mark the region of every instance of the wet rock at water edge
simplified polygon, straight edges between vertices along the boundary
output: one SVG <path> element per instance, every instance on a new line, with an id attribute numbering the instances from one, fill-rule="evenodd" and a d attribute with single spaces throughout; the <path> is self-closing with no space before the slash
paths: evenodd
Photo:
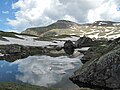
<path id="1" fill-rule="evenodd" d="M 66 54 L 71 55 L 74 53 L 75 46 L 71 40 L 69 40 L 64 43 L 64 47 L 63 47 Z"/>
<path id="2" fill-rule="evenodd" d="M 42 47 L 29 46 L 25 46 L 14 44 L 10 44 L 6 45 L 0 45 L 0 53 L 4 54 L 1 56 L 0 57 L 1 60 L 6 60 L 10 62 L 15 61 L 15 60 L 25 58 L 29 56 L 30 55 L 42 54 L 44 50 Z"/>
<path id="3" fill-rule="evenodd" d="M 98 58 L 92 59 L 94 60 L 89 61 L 82 66 L 81 68 L 76 71 L 72 77 L 70 77 L 70 80 L 74 83 L 78 85 L 80 87 L 98 88 L 100 89 L 111 90 L 117 89 L 118 90 L 120 89 L 120 48 L 117 48 L 117 49 L 109 51 L 108 53 L 102 55 Z"/>

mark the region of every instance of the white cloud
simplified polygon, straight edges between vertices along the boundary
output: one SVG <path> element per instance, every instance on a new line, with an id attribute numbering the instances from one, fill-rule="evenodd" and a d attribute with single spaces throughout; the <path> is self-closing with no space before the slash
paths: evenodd
<path id="1" fill-rule="evenodd" d="M 9 11 L 2 11 L 3 14 L 9 14 Z"/>
<path id="2" fill-rule="evenodd" d="M 120 11 L 117 10 L 118 7 L 119 9 L 120 2 L 117 1 L 119 0 L 114 1 L 116 0 L 108 0 L 108 1 L 103 3 L 102 5 L 97 8 L 89 10 L 88 17 L 89 22 L 93 22 L 97 20 L 107 20 L 116 21 L 120 21 Z"/>
<path id="3" fill-rule="evenodd" d="M 14 27 L 14 29 L 20 30 L 20 31 L 24 30 L 29 27 L 42 26 L 47 25 L 59 19 L 64 19 L 73 21 L 81 23 L 86 22 L 92 22 L 96 20 L 115 20 L 119 21 L 120 19 L 120 12 L 115 8 L 118 8 L 120 4 L 119 0 L 19 0 L 19 1 L 13 4 L 12 7 L 14 9 L 18 8 L 20 9 L 16 12 L 15 13 L 15 18 L 14 20 L 10 19 L 8 19 L 8 24 Z"/>

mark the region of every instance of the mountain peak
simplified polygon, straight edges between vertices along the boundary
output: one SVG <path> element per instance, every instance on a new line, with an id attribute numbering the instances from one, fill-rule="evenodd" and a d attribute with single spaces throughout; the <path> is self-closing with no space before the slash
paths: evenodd
<path id="1" fill-rule="evenodd" d="M 78 25 L 79 25 L 79 24 L 72 21 L 66 20 L 58 20 L 54 23 L 53 24 L 61 25 L 60 26 L 62 25 L 67 27 L 68 28 L 70 27 L 68 26 Z"/>
<path id="2" fill-rule="evenodd" d="M 65 20 L 57 20 L 57 23 L 66 22 L 71 22 L 73 21 Z"/>

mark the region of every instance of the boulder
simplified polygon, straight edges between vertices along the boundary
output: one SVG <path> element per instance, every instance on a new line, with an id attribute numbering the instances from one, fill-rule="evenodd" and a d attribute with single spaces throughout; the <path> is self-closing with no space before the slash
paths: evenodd
<path id="1" fill-rule="evenodd" d="M 75 72 L 75 75 L 71 77 L 70 78 L 71 81 L 81 87 L 97 88 L 110 89 L 108 90 L 113 89 L 120 89 L 120 49 L 116 50 L 115 50 L 108 53 L 102 56 L 98 59 L 96 59 L 90 62 L 83 65 L 82 68 L 81 68 Z"/>
<path id="2" fill-rule="evenodd" d="M 84 57 L 81 58 L 81 60 L 84 64 L 85 63 L 90 60 L 93 60 L 100 57 L 101 56 L 111 51 L 120 47 L 120 38 L 117 38 L 113 40 L 106 41 L 106 44 L 103 40 L 102 44 L 101 41 L 94 41 L 92 47 L 91 47 L 84 53 Z"/>
<path id="3" fill-rule="evenodd" d="M 119 90 L 120 88 L 120 38 L 118 38 L 114 40 L 110 43 L 105 46 L 95 47 L 90 48 L 86 54 L 83 58 L 86 60 L 90 60 L 86 62 L 81 68 L 74 72 L 74 75 L 70 77 L 70 80 L 74 83 L 78 85 L 80 87 L 96 88 L 100 89 L 111 90 L 115 90 L 115 89 Z"/>
<path id="4" fill-rule="evenodd" d="M 65 52 L 67 53 L 65 54 L 71 55 L 75 52 L 74 51 L 75 46 L 71 40 L 69 40 L 64 43 L 64 47 L 63 47 Z"/>
<path id="5" fill-rule="evenodd" d="M 75 46 L 78 48 L 85 47 L 87 47 L 91 46 L 92 42 L 92 39 L 88 37 L 84 36 L 82 37 L 81 37 L 75 42 Z"/>
<path id="6" fill-rule="evenodd" d="M 81 59 L 81 60 L 83 64 L 90 60 L 93 60 L 100 57 L 100 56 L 104 54 L 108 51 L 106 47 L 107 46 L 96 46 L 89 48 L 84 54 L 84 55 Z"/>

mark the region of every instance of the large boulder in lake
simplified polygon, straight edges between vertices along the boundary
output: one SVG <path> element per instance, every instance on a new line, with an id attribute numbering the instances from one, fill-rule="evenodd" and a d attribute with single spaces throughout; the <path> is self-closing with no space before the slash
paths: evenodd
<path id="1" fill-rule="evenodd" d="M 75 52 L 74 51 L 75 46 L 71 40 L 69 40 L 65 42 L 64 45 L 64 51 L 67 53 L 65 54 L 71 55 Z"/>
<path id="2" fill-rule="evenodd" d="M 80 87 L 96 88 L 110 90 L 115 90 L 115 89 L 119 90 L 120 88 L 120 38 L 117 38 L 107 45 L 103 47 L 101 46 L 97 48 L 97 47 L 90 50 L 93 53 L 91 54 L 90 52 L 91 56 L 92 54 L 97 54 L 89 58 L 91 59 L 85 63 L 81 68 L 74 72 L 74 75 L 70 77 L 70 80 L 74 83 L 78 85 Z"/>
<path id="3" fill-rule="evenodd" d="M 75 43 L 75 44 L 77 48 L 86 47 L 86 46 L 89 47 L 92 43 L 92 39 L 88 37 L 84 36 L 82 37 L 80 37 Z"/>

